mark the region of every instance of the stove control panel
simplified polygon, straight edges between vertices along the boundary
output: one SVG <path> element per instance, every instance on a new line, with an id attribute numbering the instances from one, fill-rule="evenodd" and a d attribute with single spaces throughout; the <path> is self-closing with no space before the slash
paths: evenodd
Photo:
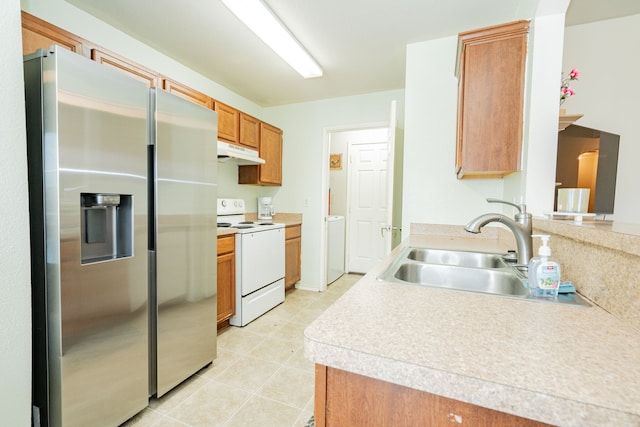
<path id="1" fill-rule="evenodd" d="M 217 198 L 217 215 L 223 215 L 242 214 L 246 213 L 244 199 L 237 199 Z"/>

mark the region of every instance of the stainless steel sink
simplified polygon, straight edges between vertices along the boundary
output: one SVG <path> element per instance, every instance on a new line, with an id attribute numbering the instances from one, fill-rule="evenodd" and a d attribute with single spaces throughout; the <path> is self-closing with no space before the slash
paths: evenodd
<path id="1" fill-rule="evenodd" d="M 484 268 L 504 268 L 508 266 L 503 259 L 502 254 L 477 252 L 459 251 L 454 251 L 438 249 L 422 248 L 412 248 L 407 255 L 408 259 L 430 264 L 440 264 L 467 267 Z"/>
<path id="2" fill-rule="evenodd" d="M 505 262 L 502 254 L 429 248 L 405 247 L 396 257 L 382 274 L 378 276 L 378 280 L 406 284 L 489 294 L 530 300 L 586 306 L 591 306 L 576 293 L 558 295 L 558 298 L 542 298 L 530 296 L 525 271 L 512 264 Z"/>
<path id="3" fill-rule="evenodd" d="M 528 295 L 528 289 L 524 283 L 517 275 L 510 272 L 493 269 L 486 269 L 459 267 L 448 265 L 443 265 L 420 263 L 403 263 L 392 273 L 393 277 L 401 281 L 424 285 L 501 295 Z"/>

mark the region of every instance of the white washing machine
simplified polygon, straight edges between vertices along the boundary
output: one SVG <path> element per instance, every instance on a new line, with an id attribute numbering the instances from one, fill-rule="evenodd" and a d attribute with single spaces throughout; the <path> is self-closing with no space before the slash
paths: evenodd
<path id="1" fill-rule="evenodd" d="M 342 276 L 345 272 L 345 218 L 342 216 L 328 216 L 327 219 L 328 228 L 327 259 L 327 285 L 330 284 Z"/>

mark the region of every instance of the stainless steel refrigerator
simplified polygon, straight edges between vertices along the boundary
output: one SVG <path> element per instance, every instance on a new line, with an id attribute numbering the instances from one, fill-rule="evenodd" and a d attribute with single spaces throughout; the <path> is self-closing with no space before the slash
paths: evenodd
<path id="1" fill-rule="evenodd" d="M 216 357 L 217 261 L 216 185 L 217 169 L 217 113 L 161 90 L 151 89 L 150 152 L 151 185 L 150 194 L 154 195 L 151 205 L 150 264 L 152 272 L 150 283 L 152 300 L 151 321 L 151 359 L 150 394 L 161 396 L 211 361 Z"/>
<path id="2" fill-rule="evenodd" d="M 149 303 L 158 301 L 161 313 L 165 305 L 192 307 L 193 316 L 211 325 L 212 334 L 207 334 L 209 361 L 215 357 L 215 266 L 195 273 L 191 270 L 175 271 L 185 263 L 171 261 L 170 297 L 156 295 L 154 278 L 162 275 L 162 259 L 190 254 L 188 267 L 198 266 L 200 256 L 215 260 L 215 233 L 203 227 L 203 187 L 211 192 L 211 222 L 215 219 L 215 178 L 204 184 L 192 172 L 189 176 L 160 174 L 163 164 L 170 164 L 169 170 L 185 169 L 188 159 L 173 145 L 167 158 L 155 167 L 154 160 L 162 150 L 153 138 L 160 140 L 160 126 L 149 121 L 163 113 L 150 113 L 151 95 L 146 85 L 118 71 L 112 70 L 74 53 L 54 47 L 49 51 L 27 56 L 24 62 L 31 235 L 33 346 L 33 424 L 37 426 L 117 426 L 146 407 L 149 401 L 151 380 L 164 364 L 156 361 L 154 342 L 162 349 L 163 321 L 158 322 L 158 341 L 153 328 L 156 308 Z M 163 206 L 164 196 L 171 197 L 168 228 L 183 230 L 163 248 L 162 232 L 165 217 L 156 206 Z M 180 342 L 182 353 L 200 352 L 204 344 L 193 336 Z M 183 125 L 175 129 L 187 139 L 201 132 L 201 115 L 189 120 L 198 128 L 197 132 L 183 131 Z M 207 115 L 214 120 L 214 129 L 208 128 L 206 145 L 215 146 L 215 114 Z M 184 225 L 185 221 L 196 227 L 203 237 L 194 238 Z M 201 149 L 192 169 L 202 168 L 205 151 Z M 215 147 L 210 160 L 214 171 L 201 176 L 215 177 Z M 183 337 L 192 335 L 186 322 L 181 322 Z M 207 363 L 199 362 L 191 367 L 191 374 Z M 203 244 L 204 236 L 210 236 L 211 244 Z M 197 190 L 186 189 L 189 181 Z M 189 199 L 196 207 L 186 206 Z M 164 191 L 165 182 L 172 191 Z M 155 275 L 154 259 L 159 269 Z M 200 307 L 208 304 L 208 311 Z"/>

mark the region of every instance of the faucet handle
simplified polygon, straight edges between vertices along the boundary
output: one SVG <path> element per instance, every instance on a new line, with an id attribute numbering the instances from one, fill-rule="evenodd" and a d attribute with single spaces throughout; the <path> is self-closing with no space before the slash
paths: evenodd
<path id="1" fill-rule="evenodd" d="M 493 198 L 487 198 L 486 201 L 490 203 L 501 203 L 505 204 L 510 205 L 518 209 L 519 213 L 526 213 L 526 204 L 522 203 L 523 204 L 517 204 L 502 200 Z"/>

